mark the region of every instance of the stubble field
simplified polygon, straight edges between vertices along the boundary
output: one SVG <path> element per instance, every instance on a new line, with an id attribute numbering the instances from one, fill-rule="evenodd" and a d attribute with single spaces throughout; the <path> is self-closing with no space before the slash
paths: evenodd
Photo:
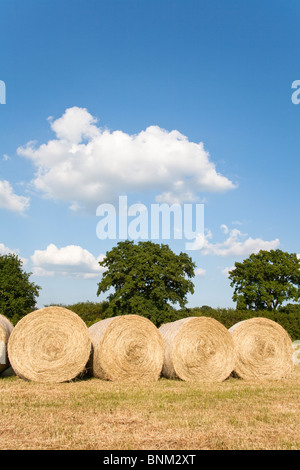
<path id="1" fill-rule="evenodd" d="M 208 450 L 267 449 L 300 450 L 300 366 L 298 365 L 289 379 L 269 383 L 249 382 L 233 378 L 222 383 L 207 385 L 163 379 L 151 384 L 112 383 L 94 379 L 79 380 L 69 383 L 45 385 L 27 382 L 16 377 L 0 378 L 0 449 L 47 449 L 150 450 Z"/>

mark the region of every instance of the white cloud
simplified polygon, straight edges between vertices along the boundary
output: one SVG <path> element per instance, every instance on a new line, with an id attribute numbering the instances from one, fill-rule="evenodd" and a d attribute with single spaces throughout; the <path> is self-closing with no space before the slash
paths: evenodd
<path id="1" fill-rule="evenodd" d="M 235 266 L 230 266 L 232 267 L 226 267 L 221 271 L 223 275 L 225 275 L 227 278 L 229 275 L 229 271 L 233 271 L 231 270 L 235 269 Z"/>
<path id="2" fill-rule="evenodd" d="M 103 260 L 105 256 L 103 254 L 99 255 L 97 259 L 87 250 L 77 245 L 69 245 L 58 249 L 54 244 L 50 244 L 45 250 L 35 250 L 35 251 L 31 258 L 34 265 L 32 272 L 37 276 L 53 276 L 58 274 L 88 279 L 97 277 L 105 270 L 99 266 L 99 261 Z"/>
<path id="3" fill-rule="evenodd" d="M 2 243 L 0 243 L 0 255 L 5 255 L 12 254 L 17 255 L 22 262 L 22 265 L 25 266 L 26 266 L 27 263 L 29 261 L 25 258 L 20 257 L 18 249 L 12 249 L 6 246 Z"/>
<path id="4" fill-rule="evenodd" d="M 253 239 L 252 237 L 246 238 L 248 234 L 243 234 L 237 229 L 228 230 L 228 236 L 225 241 L 218 243 L 213 243 L 209 241 L 212 237 L 212 234 L 209 230 L 206 235 L 196 237 L 193 246 L 193 250 L 199 249 L 203 255 L 212 255 L 232 257 L 236 257 L 248 255 L 252 253 L 257 253 L 261 250 L 267 250 L 276 249 L 280 243 L 278 238 L 270 241 L 266 241 L 260 238 Z M 222 226 L 224 232 L 224 226 Z"/>
<path id="5" fill-rule="evenodd" d="M 33 275 L 39 277 L 52 277 L 55 275 L 55 271 L 51 271 L 47 269 L 41 268 L 43 267 L 34 266 L 32 270 Z"/>
<path id="6" fill-rule="evenodd" d="M 226 177 L 218 173 L 202 143 L 190 142 L 186 137 L 176 130 L 169 132 L 157 126 L 151 126 L 136 135 L 130 135 L 124 132 L 104 130 L 96 125 L 96 120 L 86 109 L 75 107 L 66 110 L 62 117 L 54 121 L 48 120 L 57 137 L 38 147 L 31 141 L 24 147 L 18 148 L 18 154 L 27 157 L 33 162 L 37 169 L 33 183 L 34 187 L 48 197 L 67 201 L 73 209 L 88 208 L 94 211 L 100 203 L 114 201 L 121 193 L 152 191 L 157 192 L 157 202 L 187 202 L 196 200 L 200 191 L 221 192 L 232 189 L 236 186 Z"/>
<path id="7" fill-rule="evenodd" d="M 239 225 L 239 226 L 243 225 L 243 222 L 238 220 L 235 221 L 234 222 L 233 220 L 232 225 Z"/>
<path id="8" fill-rule="evenodd" d="M 5 209 L 23 214 L 25 210 L 29 207 L 29 198 L 15 194 L 13 189 L 9 182 L 5 180 L 0 180 L 0 208 Z"/>
<path id="9" fill-rule="evenodd" d="M 224 224 L 223 223 L 220 227 L 224 234 L 228 234 L 229 232 L 229 228 Z"/>
<path id="10" fill-rule="evenodd" d="M 206 270 L 202 268 L 196 268 L 195 273 L 196 276 L 205 276 L 206 272 Z"/>
<path id="11" fill-rule="evenodd" d="M 0 255 L 6 255 L 12 253 L 14 253 L 14 251 L 4 245 L 5 244 L 0 243 Z"/>
<path id="12" fill-rule="evenodd" d="M 170 205 L 175 204 L 180 204 L 183 202 L 187 203 L 189 202 L 191 203 L 195 201 L 195 193 L 188 191 L 181 193 L 176 194 L 176 193 L 170 191 L 166 191 L 156 196 L 156 202 L 159 203 L 166 203 Z"/>

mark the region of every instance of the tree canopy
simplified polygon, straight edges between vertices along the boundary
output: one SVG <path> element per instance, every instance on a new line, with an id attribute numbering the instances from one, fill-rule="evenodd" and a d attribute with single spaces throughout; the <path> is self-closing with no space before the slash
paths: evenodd
<path id="1" fill-rule="evenodd" d="M 187 302 L 187 295 L 194 292 L 194 285 L 191 280 L 194 275 L 195 265 L 190 257 L 184 253 L 177 255 L 165 244 L 160 245 L 149 241 L 136 243 L 127 240 L 116 245 L 99 264 L 106 269 L 98 286 L 97 296 L 113 287 L 114 291 L 108 295 L 109 305 L 106 311 L 106 316 L 111 316 L 125 314 L 137 314 L 147 317 L 157 325 L 167 320 L 168 312 L 172 318 L 172 306 L 178 304 L 182 309 Z"/>
<path id="2" fill-rule="evenodd" d="M 0 312 L 14 323 L 15 323 L 26 314 L 33 310 L 36 304 L 36 298 L 38 295 L 40 287 L 29 281 L 30 273 L 26 273 L 22 268 L 23 262 L 16 254 L 8 254 L 6 255 L 0 255 Z"/>
<path id="3" fill-rule="evenodd" d="M 297 301 L 300 297 L 300 260 L 295 253 L 289 254 L 278 249 L 269 251 L 262 250 L 256 254 L 252 254 L 242 262 L 236 262 L 234 269 L 229 272 L 229 278 L 234 289 L 233 300 L 237 302 L 237 309 L 263 310 L 266 309 L 271 310 L 276 309 L 286 301 Z"/>

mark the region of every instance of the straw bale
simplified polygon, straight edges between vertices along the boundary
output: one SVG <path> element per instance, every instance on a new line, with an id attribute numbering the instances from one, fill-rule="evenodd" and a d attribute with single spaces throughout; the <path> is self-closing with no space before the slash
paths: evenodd
<path id="1" fill-rule="evenodd" d="M 91 373 L 95 377 L 112 381 L 155 381 L 159 379 L 163 363 L 163 340 L 157 328 L 150 320 L 138 315 L 122 315 L 99 321 L 89 328 L 92 342 L 92 352 L 90 364 Z"/>
<path id="2" fill-rule="evenodd" d="M 221 382 L 228 378 L 233 371 L 235 359 L 235 354 L 233 340 L 227 329 L 219 322 L 213 318 L 203 317 L 189 317 L 170 323 L 164 324 L 159 329 L 164 339 L 165 350 L 164 359 L 164 363 L 162 372 L 165 377 L 173 379 L 178 378 L 185 381 L 210 382 Z"/>
<path id="3" fill-rule="evenodd" d="M 256 317 L 238 323 L 229 329 L 234 341 L 237 357 L 234 373 L 241 378 L 248 380 L 256 379 L 263 380 L 277 380 L 289 376 L 293 369 L 293 363 L 292 359 L 293 351 L 292 342 L 287 332 L 277 323 L 269 319 L 260 317 Z"/>
<path id="4" fill-rule="evenodd" d="M 58 383 L 72 380 L 85 370 L 91 351 L 91 342 L 87 326 L 77 314 L 65 308 L 54 306 L 50 306 L 30 313 L 21 319 L 15 327 L 8 341 L 8 354 L 11 365 L 16 374 L 23 379 L 43 383 Z"/>
<path id="5" fill-rule="evenodd" d="M 4 316 L 0 314 L 0 373 L 4 371 L 5 369 L 9 367 L 9 362 L 7 354 L 7 345 L 9 337 L 13 329 L 13 326 L 9 320 Z"/>

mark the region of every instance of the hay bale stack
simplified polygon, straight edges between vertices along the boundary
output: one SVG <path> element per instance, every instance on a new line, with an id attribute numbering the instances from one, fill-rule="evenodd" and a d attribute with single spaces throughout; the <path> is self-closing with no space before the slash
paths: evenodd
<path id="1" fill-rule="evenodd" d="M 9 362 L 7 354 L 7 346 L 8 340 L 13 329 L 13 326 L 9 320 L 4 316 L 0 314 L 0 374 L 7 368 L 9 367 Z"/>
<path id="2" fill-rule="evenodd" d="M 94 377 L 112 381 L 155 381 L 159 379 L 163 363 L 163 340 L 156 326 L 149 320 L 138 315 L 123 315 L 116 317 L 105 319 L 96 323 L 89 328 L 92 342 L 92 353 L 90 365 L 91 372 Z"/>
<path id="3" fill-rule="evenodd" d="M 16 374 L 22 379 L 43 383 L 58 383 L 72 380 L 84 370 L 90 356 L 91 344 L 88 328 L 78 315 L 71 311 L 61 307 L 54 306 L 40 309 L 28 314 L 18 322 L 9 338 L 8 347 L 8 354 L 11 365 Z"/>
<path id="4" fill-rule="evenodd" d="M 255 317 L 238 323 L 228 330 L 232 334 L 237 354 L 237 358 L 234 370 L 235 374 L 241 378 L 248 380 L 258 379 L 261 380 L 277 380 L 287 376 L 293 371 L 293 363 L 292 359 L 293 351 L 292 342 L 288 334 L 285 329 L 275 322 L 266 318 Z"/>
<path id="5" fill-rule="evenodd" d="M 165 347 L 164 363 L 162 372 L 165 377 L 173 379 L 179 378 L 184 381 L 194 381 L 206 383 L 217 382 L 221 382 L 228 378 L 233 371 L 235 360 L 235 354 L 233 341 L 231 336 L 227 329 L 219 322 L 213 318 L 203 317 L 189 317 L 174 322 L 162 325 L 159 329 L 164 339 Z"/>

